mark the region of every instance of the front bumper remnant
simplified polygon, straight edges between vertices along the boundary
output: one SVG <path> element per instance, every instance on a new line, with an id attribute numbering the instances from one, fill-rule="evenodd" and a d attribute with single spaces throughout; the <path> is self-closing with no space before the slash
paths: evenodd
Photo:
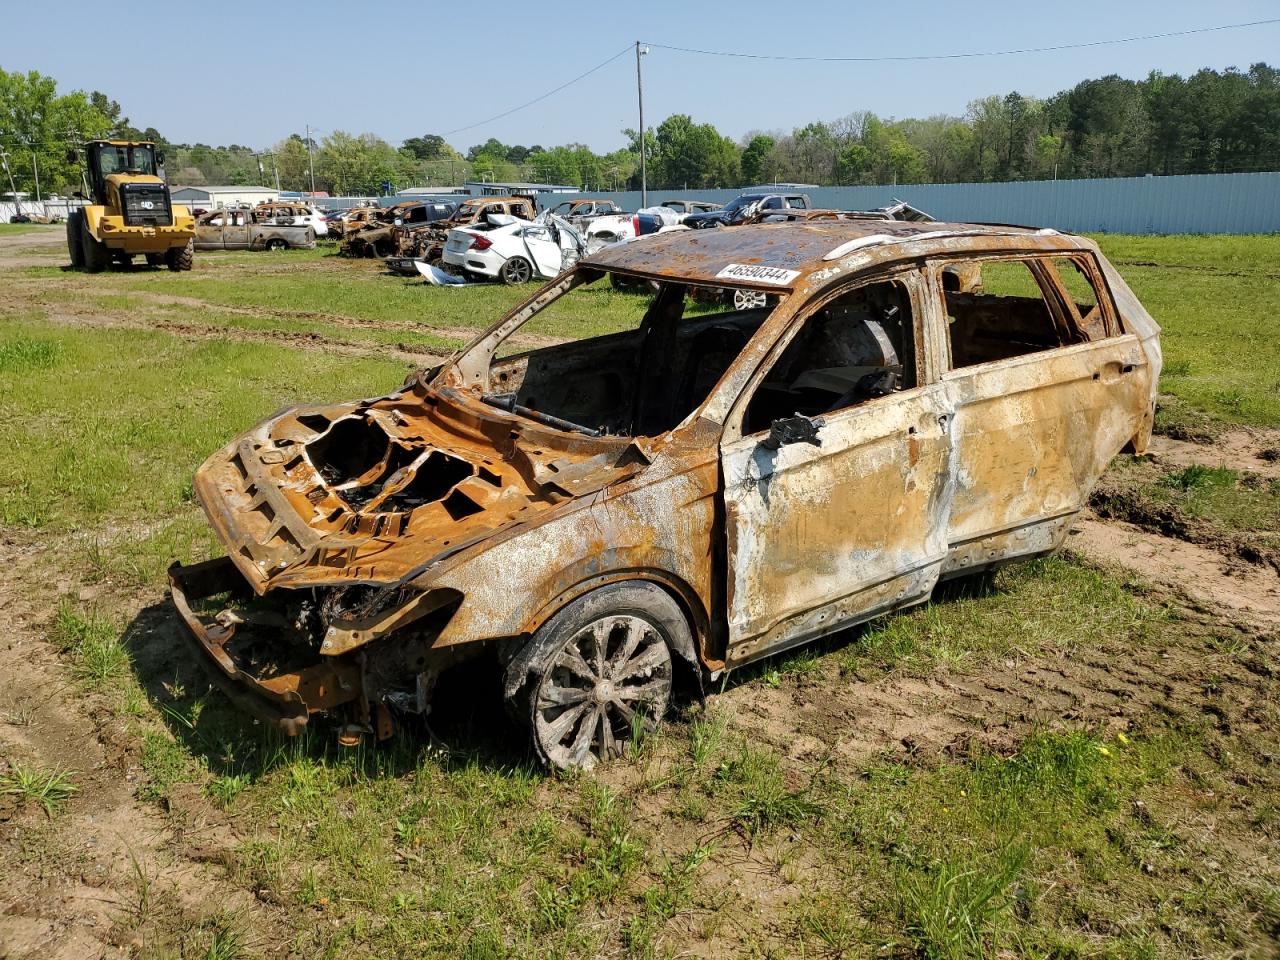
<path id="1" fill-rule="evenodd" d="M 227 647 L 242 622 L 236 617 L 215 616 L 196 612 L 192 604 L 227 593 L 229 604 L 252 595 L 243 577 L 228 557 L 183 566 L 175 563 L 168 569 L 171 598 L 202 661 L 215 667 L 207 671 L 216 684 L 237 706 L 291 736 L 299 734 L 308 722 L 309 716 L 361 698 L 361 670 L 357 663 L 339 659 L 320 658 L 313 664 L 267 676 L 256 676 L 238 664 Z"/>

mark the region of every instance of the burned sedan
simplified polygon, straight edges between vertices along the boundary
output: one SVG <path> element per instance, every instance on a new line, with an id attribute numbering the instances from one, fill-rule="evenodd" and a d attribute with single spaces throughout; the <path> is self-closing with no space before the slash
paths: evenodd
<path id="1" fill-rule="evenodd" d="M 317 713 L 332 713 L 343 742 L 390 735 L 404 717 L 429 711 L 436 680 L 453 665 L 482 651 L 494 653 L 508 702 L 527 725 L 538 757 L 556 767 L 589 766 L 623 751 L 635 731 L 661 719 L 681 674 L 699 684 L 739 665 L 929 598 L 938 582 L 1056 550 L 1108 461 L 1126 446 L 1141 451 L 1149 440 L 1160 357 L 1158 327 L 1092 241 L 1047 230 L 940 223 L 830 221 L 679 232 L 606 248 L 556 278 L 442 365 L 379 399 L 293 409 L 271 418 L 211 457 L 196 474 L 195 491 L 229 556 L 171 570 L 172 596 L 203 658 L 233 699 L 292 734 Z M 690 294 L 724 286 L 775 294 L 774 306 L 737 310 L 728 297 L 707 305 Z M 540 329 L 589 331 L 586 338 L 519 353 Z M 608 275 L 619 274 L 644 295 L 615 292 Z"/>

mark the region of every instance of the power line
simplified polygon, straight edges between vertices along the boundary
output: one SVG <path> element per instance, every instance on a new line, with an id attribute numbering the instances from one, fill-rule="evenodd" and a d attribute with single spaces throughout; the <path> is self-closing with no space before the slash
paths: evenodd
<path id="1" fill-rule="evenodd" d="M 633 50 L 633 44 L 628 43 L 622 50 L 576 77 L 535 98 L 501 113 L 483 120 L 445 132 L 440 135 L 446 137 L 482 126 L 520 111 L 547 98 L 594 73 Z"/>
<path id="2" fill-rule="evenodd" d="M 1280 18 L 1269 19 L 1129 37 L 1050 46 L 1021 48 L 991 51 L 957 53 L 837 57 L 798 55 L 760 54 L 691 48 L 650 41 L 642 41 L 650 46 L 677 52 L 701 55 L 759 60 L 817 62 L 855 62 L 864 63 L 963 59 L 1053 52 L 1171 38 L 1276 24 L 1280 22 Z"/>

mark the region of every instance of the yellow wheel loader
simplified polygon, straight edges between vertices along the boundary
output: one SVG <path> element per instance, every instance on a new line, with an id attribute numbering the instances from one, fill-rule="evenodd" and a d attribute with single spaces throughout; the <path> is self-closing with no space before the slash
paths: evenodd
<path id="1" fill-rule="evenodd" d="M 99 273 L 113 261 L 128 265 L 140 253 L 151 266 L 167 265 L 171 271 L 192 269 L 195 223 L 187 207 L 173 204 L 167 183 L 157 174 L 163 159 L 151 142 L 96 140 L 85 143 L 82 170 L 92 203 L 72 212 L 67 219 L 67 243 L 72 266 Z M 69 159 L 78 161 L 81 156 L 72 150 Z"/>

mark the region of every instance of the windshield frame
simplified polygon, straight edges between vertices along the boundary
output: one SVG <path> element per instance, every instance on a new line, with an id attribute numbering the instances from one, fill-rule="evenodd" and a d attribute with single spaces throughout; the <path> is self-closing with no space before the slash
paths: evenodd
<path id="1" fill-rule="evenodd" d="M 157 172 L 154 147 L 138 144 L 108 144 L 100 147 L 98 151 L 98 166 L 103 176 L 119 173 L 127 173 L 156 176 Z M 123 166 L 118 164 L 108 169 L 103 162 L 110 155 L 117 162 L 123 157 L 125 162 Z M 136 162 L 140 159 L 147 161 L 142 166 Z"/>
<path id="2" fill-rule="evenodd" d="M 423 387 L 439 387 L 473 395 L 477 403 L 485 404 L 481 397 L 492 392 L 491 369 L 503 344 L 561 298 L 579 287 L 600 281 L 612 273 L 636 278 L 657 280 L 660 284 L 702 288 L 761 291 L 761 287 L 750 284 L 716 282 L 667 276 L 652 277 L 620 270 L 606 270 L 596 266 L 579 265 L 547 284 L 529 298 L 506 313 L 437 368 L 420 370 L 417 375 Z M 728 365 L 717 382 L 681 422 L 681 427 L 705 413 L 752 349 L 749 345 Z M 778 317 L 793 310 L 796 302 L 795 289 L 776 288 L 766 291 L 778 297 L 752 336 L 751 342 L 774 327 Z M 566 430 L 507 411 L 495 411 L 547 429 L 582 439 L 615 442 L 619 437 L 610 435 L 595 437 Z M 680 322 L 696 320 L 698 315 L 685 314 Z M 539 348 L 520 352 L 533 353 Z M 726 406 L 722 401 L 715 409 Z"/>
<path id="3" fill-rule="evenodd" d="M 732 215 L 747 207 L 764 199 L 768 195 L 762 194 L 746 194 L 736 197 L 724 206 L 716 210 L 707 212 L 723 213 Z"/>

